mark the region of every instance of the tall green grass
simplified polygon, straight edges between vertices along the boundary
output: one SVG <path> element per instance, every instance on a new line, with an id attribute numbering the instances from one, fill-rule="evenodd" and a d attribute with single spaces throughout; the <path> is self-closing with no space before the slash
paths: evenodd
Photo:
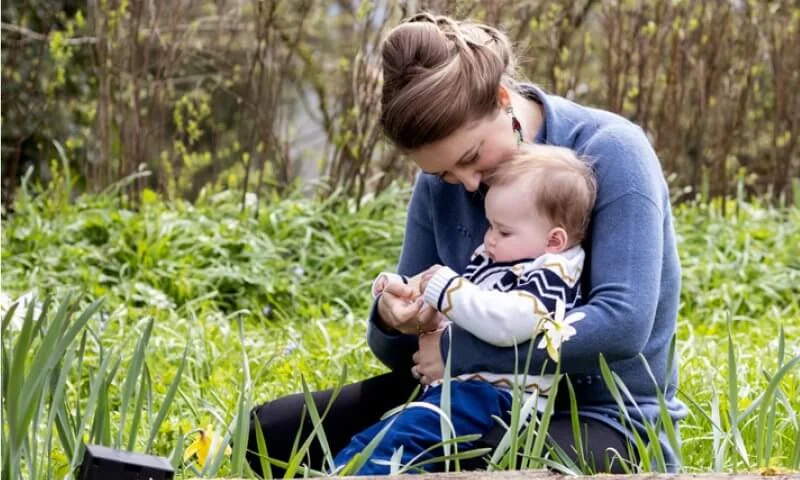
<path id="1" fill-rule="evenodd" d="M 241 209 L 239 194 L 224 192 L 202 198 L 195 204 L 165 202 L 146 191 L 136 211 L 114 195 L 82 197 L 71 203 L 57 191 L 19 197 L 15 215 L 2 223 L 2 291 L 15 295 L 34 290 L 47 308 L 7 313 L 3 321 L 3 478 L 59 478 L 80 461 L 80 443 L 86 441 L 168 456 L 185 476 L 249 475 L 242 446 L 246 416 L 252 404 L 296 392 L 327 388 L 382 372 L 383 368 L 369 352 L 364 339 L 369 285 L 376 272 L 392 268 L 400 249 L 408 191 L 399 187 L 378 198 L 366 199 L 357 211 L 354 201 L 336 196 L 322 203 L 298 196 L 262 199 L 258 216 L 253 208 Z M 766 467 L 800 469 L 800 399 L 797 357 L 800 351 L 800 211 L 732 201 L 724 218 L 718 203 L 677 206 L 675 213 L 684 276 L 677 348 L 681 369 L 681 393 L 692 413 L 682 425 L 682 457 L 687 471 L 741 471 Z M 549 451 L 538 432 L 546 427 L 546 418 L 526 423 L 517 413 L 505 448 L 494 452 L 492 469 L 547 466 L 573 473 L 592 469 L 586 462 L 569 463 L 562 452 Z M 220 450 L 202 468 L 181 458 L 194 436 L 188 433 L 211 423 L 225 440 L 234 440 L 230 457 Z M 639 450 L 653 461 L 629 468 L 658 469 L 659 452 L 643 438 Z M 452 471 L 470 452 L 445 446 Z M 303 443 L 290 468 L 303 473 Z M 326 411 L 308 412 L 317 425 Z M 324 442 L 324 432 L 318 430 L 312 440 Z M 415 465 L 395 465 L 397 472 Z M 606 381 L 616 384 L 610 371 Z"/>
<path id="2" fill-rule="evenodd" d="M 797 416 L 800 411 L 800 378 L 795 360 L 800 352 L 800 208 L 776 209 L 757 201 L 751 203 L 728 201 L 728 217 L 722 217 L 719 203 L 678 206 L 676 213 L 683 277 L 682 300 L 678 347 L 681 364 L 681 391 L 692 406 L 692 416 L 683 426 L 684 460 L 690 470 L 741 471 L 769 465 L 800 469 L 800 427 Z M 780 375 L 779 383 L 771 382 Z"/>

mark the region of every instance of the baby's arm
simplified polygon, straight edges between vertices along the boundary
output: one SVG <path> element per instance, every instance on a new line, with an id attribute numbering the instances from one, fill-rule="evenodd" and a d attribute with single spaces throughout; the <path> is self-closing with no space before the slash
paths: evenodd
<path id="1" fill-rule="evenodd" d="M 539 283 L 535 282 L 519 285 L 513 290 L 506 292 L 494 290 L 484 290 L 447 267 L 441 267 L 427 282 L 423 282 L 423 293 L 425 302 L 440 311 L 449 319 L 482 340 L 495 346 L 506 347 L 526 342 L 541 333 L 544 325 L 543 319 L 552 317 L 550 313 L 555 310 L 555 298 L 550 294 L 555 289 L 566 293 L 566 288 L 553 284 L 553 278 L 548 278 L 548 292 L 546 296 L 539 289 Z M 567 298 L 559 298 L 566 303 Z"/>

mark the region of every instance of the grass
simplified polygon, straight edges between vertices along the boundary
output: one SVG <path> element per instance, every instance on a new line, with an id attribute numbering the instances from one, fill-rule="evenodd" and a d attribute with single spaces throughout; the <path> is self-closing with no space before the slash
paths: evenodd
<path id="1" fill-rule="evenodd" d="M 337 197 L 325 202 L 306 200 L 299 196 L 265 199 L 242 210 L 239 195 L 229 191 L 207 196 L 195 204 L 165 202 L 147 190 L 135 211 L 114 195 L 90 196 L 67 202 L 68 193 L 57 188 L 37 196 L 21 195 L 14 215 L 2 224 L 2 291 L 15 296 L 31 290 L 52 301 L 41 318 L 31 307 L 28 321 L 3 320 L 3 478 L 60 478 L 79 462 L 80 439 L 170 457 L 183 477 L 248 475 L 239 441 L 230 456 L 212 451 L 204 468 L 182 460 L 182 453 L 198 436 L 189 433 L 210 424 L 223 439 L 240 438 L 248 406 L 291 393 L 332 387 L 342 380 L 353 381 L 385 371 L 369 352 L 364 338 L 369 286 L 376 272 L 392 268 L 400 249 L 408 190 L 399 186 L 380 197 L 367 199 L 357 211 L 353 200 Z M 800 469 L 800 377 L 796 360 L 800 350 L 800 209 L 774 209 L 759 201 L 727 204 L 728 217 L 722 217 L 719 203 L 684 204 L 675 210 L 683 277 L 678 346 L 682 397 L 690 404 L 691 416 L 681 425 L 685 471 L 750 471 L 767 467 Z M 523 466 L 549 465 L 533 431 L 542 427 L 534 422 L 507 442 L 536 454 L 521 459 Z M 495 452 L 505 465 L 519 464 L 511 455 Z M 581 465 L 561 465 L 567 471 L 581 470 Z M 72 327 L 74 337 L 56 336 Z"/>

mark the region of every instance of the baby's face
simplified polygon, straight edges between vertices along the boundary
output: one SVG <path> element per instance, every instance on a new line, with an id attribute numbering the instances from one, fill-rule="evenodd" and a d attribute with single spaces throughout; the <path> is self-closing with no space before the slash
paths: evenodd
<path id="1" fill-rule="evenodd" d="M 485 206 L 489 227 L 484 238 L 484 244 L 486 252 L 495 262 L 511 262 L 540 256 L 547 251 L 548 236 L 553 227 L 547 220 L 537 213 L 530 200 L 530 193 L 523 189 L 529 182 L 516 181 L 509 184 L 492 186 L 486 195 Z"/>

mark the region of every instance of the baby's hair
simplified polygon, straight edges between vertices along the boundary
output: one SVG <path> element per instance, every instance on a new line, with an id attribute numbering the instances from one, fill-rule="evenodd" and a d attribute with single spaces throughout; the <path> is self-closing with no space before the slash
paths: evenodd
<path id="1" fill-rule="evenodd" d="M 553 225 L 564 228 L 570 239 L 570 246 L 576 245 L 584 239 L 596 198 L 596 181 L 589 162 L 579 157 L 573 150 L 555 146 L 526 144 L 510 159 L 504 162 L 484 178 L 488 186 L 505 185 L 520 181 L 527 183 L 532 206 L 540 214 L 545 216 Z"/>

